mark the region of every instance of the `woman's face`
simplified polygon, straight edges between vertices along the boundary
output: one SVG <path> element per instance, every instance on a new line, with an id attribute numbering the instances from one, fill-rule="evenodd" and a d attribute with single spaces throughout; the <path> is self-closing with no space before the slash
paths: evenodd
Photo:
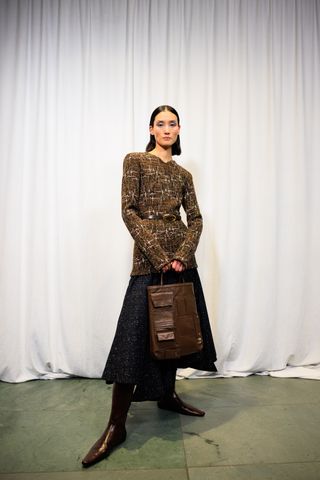
<path id="1" fill-rule="evenodd" d="M 176 141 L 180 131 L 180 127 L 178 124 L 178 120 L 176 116 L 171 112 L 166 110 L 156 115 L 153 126 L 149 127 L 150 134 L 155 136 L 156 144 L 163 148 L 167 148 L 171 147 Z"/>

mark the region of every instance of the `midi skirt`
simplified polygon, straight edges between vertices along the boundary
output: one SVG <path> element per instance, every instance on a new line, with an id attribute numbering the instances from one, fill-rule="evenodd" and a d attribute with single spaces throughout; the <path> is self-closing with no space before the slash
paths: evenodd
<path id="1" fill-rule="evenodd" d="M 160 273 L 135 276 L 131 276 L 119 318 L 115 335 L 102 376 L 108 384 L 116 383 L 135 384 L 133 401 L 157 400 L 173 390 L 177 368 L 183 368 L 190 367 L 196 369 L 215 372 L 216 353 L 201 283 L 197 269 L 193 268 L 182 272 L 184 282 L 193 282 L 203 340 L 203 349 L 199 352 L 183 357 L 177 360 L 156 360 L 150 355 L 149 340 L 148 311 L 147 286 L 160 284 Z M 169 271 L 164 275 L 164 284 L 176 283 L 181 280 L 181 275 L 173 271 Z"/>

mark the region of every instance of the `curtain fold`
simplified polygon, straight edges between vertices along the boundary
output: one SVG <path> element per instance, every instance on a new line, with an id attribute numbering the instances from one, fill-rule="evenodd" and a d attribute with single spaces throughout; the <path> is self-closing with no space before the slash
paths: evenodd
<path id="1" fill-rule="evenodd" d="M 320 142 L 317 130 L 320 123 L 320 17 L 318 0 L 1 0 L 0 5 L 0 309 L 0 379 L 11 382 L 76 375 L 98 378 L 102 371 L 114 333 L 131 266 L 132 241 L 121 220 L 120 191 L 123 156 L 130 151 L 143 151 L 148 140 L 148 123 L 151 112 L 158 105 L 170 103 L 180 112 L 182 155 L 175 160 L 192 171 L 204 220 L 204 229 L 197 255 L 219 358 L 217 363 L 220 375 L 246 375 L 255 372 L 320 378 L 319 369 L 309 366 L 320 364 L 320 219 Z"/>

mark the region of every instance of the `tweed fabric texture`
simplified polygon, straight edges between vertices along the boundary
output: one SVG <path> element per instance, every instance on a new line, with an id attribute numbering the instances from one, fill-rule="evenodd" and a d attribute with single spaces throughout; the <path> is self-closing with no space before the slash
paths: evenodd
<path id="1" fill-rule="evenodd" d="M 197 266 L 194 254 L 196 250 L 202 230 L 202 218 L 197 201 L 191 174 L 173 160 L 166 163 L 156 156 L 147 152 L 131 153 L 124 158 L 122 186 L 122 217 L 135 242 L 134 246 L 132 275 L 143 275 L 159 271 L 174 259 L 180 260 L 188 268 L 193 268 Z M 150 215 L 179 214 L 181 204 L 186 213 L 188 227 L 180 220 L 170 222 L 162 220 L 151 220 L 143 218 Z"/>
<path id="2" fill-rule="evenodd" d="M 133 401 L 157 400 L 167 393 L 172 392 L 174 385 L 176 369 L 188 367 L 209 371 L 217 371 L 214 363 L 216 359 L 216 354 L 203 292 L 197 269 L 189 269 L 182 274 L 185 282 L 193 282 L 204 345 L 202 351 L 197 353 L 186 356 L 178 360 L 168 360 L 162 361 L 156 360 L 150 355 L 149 340 L 147 286 L 160 283 L 160 274 L 131 276 L 124 300 L 112 346 L 102 376 L 109 383 L 117 382 L 136 384 Z M 177 283 L 180 279 L 180 274 L 170 271 L 164 275 L 164 283 Z"/>

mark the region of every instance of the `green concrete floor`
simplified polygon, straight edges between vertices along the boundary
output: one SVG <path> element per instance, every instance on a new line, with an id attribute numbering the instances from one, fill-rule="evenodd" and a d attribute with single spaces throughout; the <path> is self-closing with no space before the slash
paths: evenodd
<path id="1" fill-rule="evenodd" d="M 107 419 L 111 398 L 111 387 L 106 385 L 103 380 L 73 379 L 46 381 L 34 381 L 21 384 L 0 383 L 0 480 L 76 480 L 80 479 L 103 480 L 279 480 L 320 480 L 320 382 L 315 380 L 291 379 L 279 379 L 263 376 L 253 376 L 245 378 L 182 380 L 177 382 L 177 390 L 186 401 L 206 410 L 205 418 L 192 418 L 161 410 L 152 402 L 134 403 L 131 408 L 127 424 L 128 438 L 109 458 L 87 470 L 81 469 L 81 458 L 103 430 Z"/>

